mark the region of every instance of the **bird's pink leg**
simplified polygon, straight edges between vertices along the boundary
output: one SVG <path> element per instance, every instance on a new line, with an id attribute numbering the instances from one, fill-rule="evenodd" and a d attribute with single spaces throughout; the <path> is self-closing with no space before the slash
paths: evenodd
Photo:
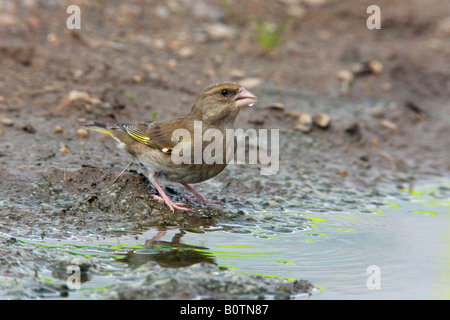
<path id="1" fill-rule="evenodd" d="M 156 195 L 152 195 L 154 199 L 165 202 L 166 204 L 173 213 L 175 208 L 176 209 L 185 211 L 189 211 L 192 210 L 184 206 L 184 204 L 179 202 L 173 202 L 166 194 L 156 181 L 157 180 L 151 180 L 151 182 L 155 187 L 158 191 L 161 196 L 161 197 Z"/>
<path id="2" fill-rule="evenodd" d="M 156 236 L 155 236 L 152 238 L 145 241 L 145 247 L 153 247 L 153 243 L 163 237 L 167 232 L 165 231 L 159 231 Z"/>
<path id="3" fill-rule="evenodd" d="M 216 204 L 224 204 L 220 201 L 210 201 L 205 199 L 195 190 L 189 185 L 185 183 L 182 183 L 182 185 L 186 187 L 188 190 L 194 194 L 196 198 L 195 199 L 188 197 L 183 197 L 189 200 L 195 200 L 203 204 L 209 203 Z"/>

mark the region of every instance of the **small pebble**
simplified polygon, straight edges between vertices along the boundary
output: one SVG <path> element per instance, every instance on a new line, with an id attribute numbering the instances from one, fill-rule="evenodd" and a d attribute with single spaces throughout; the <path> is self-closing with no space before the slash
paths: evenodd
<path id="1" fill-rule="evenodd" d="M 372 145 L 376 147 L 376 145 L 377 147 L 379 142 L 377 138 L 373 138 L 371 142 Z"/>
<path id="2" fill-rule="evenodd" d="M 193 56 L 195 52 L 193 48 L 189 47 L 183 47 L 177 52 L 180 57 L 186 58 L 191 57 Z"/>
<path id="3" fill-rule="evenodd" d="M 383 68 L 383 66 L 379 61 L 375 60 L 372 60 L 368 62 L 368 66 L 372 73 L 375 74 L 380 74 L 382 72 Z"/>
<path id="4" fill-rule="evenodd" d="M 59 41 L 55 34 L 51 33 L 47 35 L 47 41 L 53 45 L 55 46 L 59 46 Z"/>
<path id="5" fill-rule="evenodd" d="M 380 121 L 380 125 L 381 125 L 386 128 L 390 129 L 395 132 L 398 132 L 399 128 L 396 124 L 390 121 L 383 119 L 381 120 Z"/>
<path id="6" fill-rule="evenodd" d="M 277 207 L 279 206 L 278 202 L 277 202 L 274 200 L 269 199 L 266 203 L 267 203 L 267 206 L 272 207 Z"/>
<path id="7" fill-rule="evenodd" d="M 61 152 L 66 153 L 70 153 L 70 151 L 68 147 L 67 146 L 63 146 L 58 150 Z"/>
<path id="8" fill-rule="evenodd" d="M 306 15 L 306 9 L 301 6 L 297 4 L 293 4 L 289 6 L 286 11 L 287 15 L 288 15 L 293 18 L 297 19 L 301 19 L 302 18 Z"/>
<path id="9" fill-rule="evenodd" d="M 23 126 L 22 129 L 23 130 L 28 133 L 35 133 L 36 131 L 36 130 L 31 124 L 27 124 Z"/>
<path id="10" fill-rule="evenodd" d="M 78 129 L 76 134 L 77 134 L 78 137 L 83 138 L 84 138 L 84 139 L 89 137 L 89 135 L 90 135 L 88 130 L 83 128 L 79 128 L 81 129 Z"/>
<path id="11" fill-rule="evenodd" d="M 283 197 L 279 196 L 275 196 L 274 195 L 273 200 L 279 203 L 281 202 L 285 202 L 285 199 Z"/>
<path id="12" fill-rule="evenodd" d="M 315 115 L 314 114 L 313 120 L 315 125 L 321 128 L 325 129 L 329 127 L 331 120 L 330 116 L 324 113 L 319 113 Z"/>
<path id="13" fill-rule="evenodd" d="M 172 69 L 176 67 L 178 63 L 177 62 L 175 59 L 169 59 L 167 63 L 169 67 L 170 68 Z"/>
<path id="14" fill-rule="evenodd" d="M 276 102 L 276 103 L 271 104 L 264 107 L 266 109 L 277 110 L 281 110 L 281 111 L 285 110 L 286 106 L 282 103 L 280 103 Z"/>
<path id="15" fill-rule="evenodd" d="M 213 24 L 206 27 L 206 32 L 212 40 L 219 40 L 232 39 L 236 35 L 237 31 L 232 27 L 225 24 L 219 23 L 215 24 Z"/>
<path id="16" fill-rule="evenodd" d="M 141 82 L 143 80 L 143 76 L 141 75 L 136 74 L 136 75 L 133 76 L 133 81 L 136 82 Z"/>
<path id="17" fill-rule="evenodd" d="M 313 119 L 311 115 L 307 113 L 303 113 L 299 116 L 298 121 L 299 122 L 295 125 L 294 129 L 299 130 L 305 132 L 309 132 L 312 128 L 313 123 Z"/>
<path id="18" fill-rule="evenodd" d="M 8 118 L 1 118 L 0 120 L 3 125 L 8 126 L 13 126 L 14 124 L 13 120 L 12 120 Z"/>
<path id="19" fill-rule="evenodd" d="M 63 132 L 63 130 L 61 126 L 57 125 L 57 127 L 56 125 L 53 131 L 54 134 L 58 134 Z"/>
<path id="20" fill-rule="evenodd" d="M 354 137 L 358 140 L 360 140 L 362 137 L 362 133 L 360 127 L 358 123 L 353 123 L 353 124 L 349 126 L 344 130 L 346 134 L 347 134 Z"/>
<path id="21" fill-rule="evenodd" d="M 371 60 L 367 62 L 358 63 L 354 64 L 351 68 L 351 73 L 352 71 L 354 75 L 360 76 L 358 75 L 373 74 L 379 74 L 381 73 L 383 69 L 383 65 L 377 60 Z"/>
<path id="22" fill-rule="evenodd" d="M 383 116 L 385 112 L 384 113 L 384 108 L 380 107 L 374 107 L 370 109 L 370 114 L 374 117 L 379 118 Z"/>
<path id="23" fill-rule="evenodd" d="M 73 101 L 82 100 L 86 101 L 90 101 L 90 97 L 89 93 L 83 91 L 71 90 L 67 96 L 68 100 L 72 102 Z"/>

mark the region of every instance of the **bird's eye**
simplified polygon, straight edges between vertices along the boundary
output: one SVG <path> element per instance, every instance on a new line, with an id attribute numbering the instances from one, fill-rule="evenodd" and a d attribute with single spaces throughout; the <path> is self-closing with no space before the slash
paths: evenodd
<path id="1" fill-rule="evenodd" d="M 222 89 L 224 90 L 220 90 L 222 91 L 220 92 L 222 96 L 227 96 L 229 92 L 227 89 Z"/>

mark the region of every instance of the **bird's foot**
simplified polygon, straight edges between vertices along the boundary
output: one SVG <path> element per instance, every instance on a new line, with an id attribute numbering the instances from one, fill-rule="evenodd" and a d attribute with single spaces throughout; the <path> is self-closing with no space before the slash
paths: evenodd
<path id="1" fill-rule="evenodd" d="M 220 201 L 210 201 L 205 199 L 196 191 L 189 185 L 185 183 L 182 183 L 187 189 L 195 195 L 195 198 L 184 196 L 185 199 L 190 200 L 196 201 L 202 204 L 208 204 L 206 203 L 217 204 L 224 204 Z"/>
<path id="2" fill-rule="evenodd" d="M 180 202 L 174 202 L 167 196 L 163 197 L 156 195 L 152 195 L 153 198 L 158 201 L 164 202 L 169 208 L 173 213 L 175 209 L 185 211 L 191 211 L 191 209 L 186 207 L 185 208 L 185 204 Z"/>

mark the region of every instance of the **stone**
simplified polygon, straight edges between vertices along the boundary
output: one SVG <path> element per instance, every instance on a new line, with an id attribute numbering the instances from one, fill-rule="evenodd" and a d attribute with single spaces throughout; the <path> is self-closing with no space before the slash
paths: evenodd
<path id="1" fill-rule="evenodd" d="M 331 117 L 327 114 L 323 113 L 318 113 L 313 116 L 313 121 L 315 125 L 321 128 L 325 129 L 329 127 L 331 121 Z"/>
<path id="2" fill-rule="evenodd" d="M 222 23 L 215 23 L 217 24 L 213 24 L 206 26 L 206 32 L 212 40 L 217 40 L 232 39 L 237 34 L 236 29 L 232 27 Z"/>
<path id="3" fill-rule="evenodd" d="M 298 118 L 298 122 L 297 123 L 294 127 L 294 129 L 299 130 L 304 132 L 308 132 L 311 131 L 313 124 L 313 119 L 311 115 L 307 113 L 301 113 Z"/>
<path id="4" fill-rule="evenodd" d="M 0 121 L 3 125 L 8 126 L 12 126 L 14 125 L 14 121 L 8 118 L 1 118 Z"/>
<path id="5" fill-rule="evenodd" d="M 89 137 L 90 136 L 89 131 L 83 128 L 79 128 L 81 129 L 78 129 L 76 133 L 78 137 L 85 139 Z"/>

